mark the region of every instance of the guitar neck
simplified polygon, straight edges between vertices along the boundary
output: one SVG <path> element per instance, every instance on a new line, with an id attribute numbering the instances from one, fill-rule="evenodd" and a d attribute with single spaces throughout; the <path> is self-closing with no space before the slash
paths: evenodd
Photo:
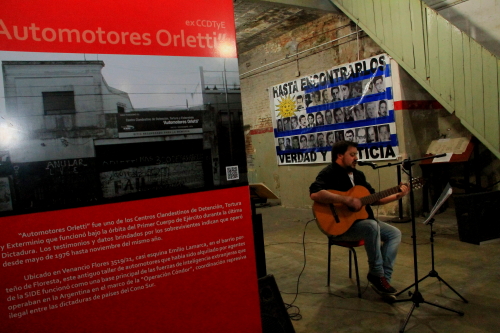
<path id="1" fill-rule="evenodd" d="M 361 198 L 360 199 L 363 205 L 369 205 L 374 203 L 380 200 L 381 199 L 391 195 L 399 192 L 399 186 L 395 186 L 397 187 L 390 188 L 386 190 Z"/>

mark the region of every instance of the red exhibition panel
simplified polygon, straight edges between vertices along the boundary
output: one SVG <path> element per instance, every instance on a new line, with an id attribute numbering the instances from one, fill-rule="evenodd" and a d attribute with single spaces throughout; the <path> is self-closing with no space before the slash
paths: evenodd
<path id="1" fill-rule="evenodd" d="M 144 2 L 127 0 L 118 2 L 114 1 L 66 1 L 62 0 L 42 1 L 26 1 L 4 0 L 2 4 L 2 13 L 0 17 L 0 44 L 2 50 L 11 51 L 86 53 L 185 56 L 236 58 L 233 6 L 231 1 L 219 0 L 189 2 L 153 0 Z"/>
<path id="2" fill-rule="evenodd" d="M 2 231 L 0 241 L 2 255 L 1 276 L 1 332 L 260 332 L 259 306 L 248 186 L 237 188 L 112 204 L 2 218 Z"/>
<path id="3" fill-rule="evenodd" d="M 0 17 L 0 60 L 2 64 L 0 125 L 0 332 L 261 332 L 261 326 L 249 191 L 244 155 L 233 153 L 243 151 L 241 105 L 239 101 L 234 17 L 232 0 L 172 1 L 62 1 L 22 1 L 4 0 Z M 231 117 L 223 118 L 229 108 L 223 102 L 214 107 L 218 94 L 232 84 Z M 224 81 L 209 81 L 216 70 Z M 192 126 L 182 125 L 182 121 L 196 123 Z M 226 76 L 235 73 L 229 84 Z M 137 124 L 123 123 L 132 118 Z"/>

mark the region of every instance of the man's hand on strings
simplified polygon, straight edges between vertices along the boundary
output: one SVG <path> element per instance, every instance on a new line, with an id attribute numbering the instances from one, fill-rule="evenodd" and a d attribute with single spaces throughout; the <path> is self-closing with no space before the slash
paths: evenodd
<path id="1" fill-rule="evenodd" d="M 398 200 L 405 196 L 409 193 L 410 189 L 406 184 L 400 183 L 400 188 L 399 186 L 400 192 L 398 192 L 396 196 Z"/>

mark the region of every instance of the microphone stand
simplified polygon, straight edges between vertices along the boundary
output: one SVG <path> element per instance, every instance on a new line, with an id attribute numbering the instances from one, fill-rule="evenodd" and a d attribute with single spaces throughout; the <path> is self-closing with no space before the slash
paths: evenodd
<path id="1" fill-rule="evenodd" d="M 410 179 L 409 182 L 410 192 L 409 190 L 410 198 L 410 211 L 412 227 L 412 237 L 414 269 L 414 285 L 415 289 L 413 293 L 410 292 L 410 299 L 396 300 L 392 303 L 401 302 L 412 301 L 413 304 L 402 325 L 400 328 L 400 333 L 404 332 L 406 326 L 415 308 L 420 306 L 421 302 L 430 305 L 459 314 L 461 317 L 465 313 L 433 303 L 425 301 L 419 290 L 418 265 L 417 260 L 417 250 L 416 229 L 415 214 L 412 172 L 412 166 L 415 162 L 428 159 L 445 156 L 447 154 L 441 154 L 412 160 L 406 159 L 401 162 L 394 163 L 390 163 L 380 166 L 373 164 L 368 164 L 374 169 L 398 165 L 402 164 L 403 168 L 407 170 Z"/>

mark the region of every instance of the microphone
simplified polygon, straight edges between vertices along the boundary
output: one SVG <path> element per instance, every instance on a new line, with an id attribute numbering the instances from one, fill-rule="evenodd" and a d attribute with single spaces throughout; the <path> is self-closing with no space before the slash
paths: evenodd
<path id="1" fill-rule="evenodd" d="M 376 164 L 372 162 L 358 161 L 357 160 L 357 164 L 360 166 L 371 166 L 372 168 L 376 168 L 377 166 Z"/>

